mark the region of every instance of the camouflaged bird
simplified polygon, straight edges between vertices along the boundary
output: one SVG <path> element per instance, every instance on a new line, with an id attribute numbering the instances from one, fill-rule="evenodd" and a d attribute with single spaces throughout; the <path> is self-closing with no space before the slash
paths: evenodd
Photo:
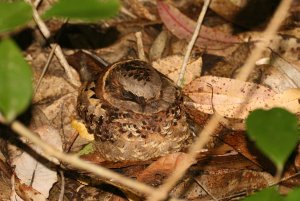
<path id="1" fill-rule="evenodd" d="M 187 115 L 183 103 L 183 97 L 179 88 L 175 86 L 173 82 L 165 76 L 156 70 L 149 64 L 140 60 L 126 60 L 115 63 L 104 68 L 97 76 L 93 76 L 92 80 L 85 82 L 81 88 L 77 105 L 77 110 L 80 117 L 83 121 L 89 133 L 94 134 L 96 150 L 108 161 L 116 162 L 125 161 L 143 161 L 156 158 L 170 153 L 179 152 L 189 144 L 193 133 L 190 128 Z"/>

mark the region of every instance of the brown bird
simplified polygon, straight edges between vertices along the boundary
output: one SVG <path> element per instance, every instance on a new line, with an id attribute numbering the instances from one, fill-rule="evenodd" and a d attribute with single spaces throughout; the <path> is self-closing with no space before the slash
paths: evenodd
<path id="1" fill-rule="evenodd" d="M 128 60 L 115 63 L 107 67 L 93 80 L 85 83 L 82 87 L 78 98 L 77 109 L 79 114 L 90 133 L 94 134 L 95 140 L 94 144 L 98 152 L 102 154 L 107 161 L 117 162 L 124 161 L 143 161 L 155 158 L 171 153 L 180 151 L 186 147 L 190 142 L 193 133 L 188 122 L 188 118 L 183 105 L 183 97 L 179 88 L 177 88 L 171 80 L 156 70 L 149 64 L 140 60 Z"/>

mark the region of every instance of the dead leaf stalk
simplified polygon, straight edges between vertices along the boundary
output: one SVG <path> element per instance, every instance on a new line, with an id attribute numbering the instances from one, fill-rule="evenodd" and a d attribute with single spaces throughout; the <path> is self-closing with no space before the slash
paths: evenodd
<path id="1" fill-rule="evenodd" d="M 142 61 L 147 61 L 145 54 L 144 49 L 142 38 L 142 34 L 140 31 L 135 33 L 137 45 L 139 59 L 144 60 Z"/>
<path id="2" fill-rule="evenodd" d="M 158 201 L 163 200 L 167 198 L 168 194 L 173 187 L 185 173 L 192 163 L 192 162 L 197 154 L 210 139 L 211 135 L 217 127 L 222 117 L 218 114 L 214 114 L 209 120 L 206 125 L 188 151 L 187 158 L 181 161 L 169 178 L 160 186 L 158 190 L 147 199 L 153 201 Z M 263 50 L 267 47 L 271 40 L 275 35 L 280 26 L 284 19 L 293 0 L 283 0 L 279 5 L 275 13 L 266 29 L 262 34 L 264 43 L 258 43 L 254 50 L 253 50 L 243 66 L 240 72 L 236 78 L 245 81 L 255 66 L 255 62 L 258 60 L 261 55 Z M 182 78 L 180 78 L 177 84 L 180 83 Z M 184 69 L 181 70 L 184 72 Z"/>
<path id="3" fill-rule="evenodd" d="M 80 83 L 78 79 L 76 79 L 76 74 L 75 70 L 72 69 L 68 63 L 64 55 L 60 46 L 58 44 L 57 47 L 55 49 L 55 54 L 58 59 L 60 63 L 63 67 L 66 73 L 68 80 L 75 86 L 80 86 Z M 46 39 L 49 39 L 51 35 L 51 34 L 48 28 L 44 22 L 39 15 L 37 10 L 31 2 L 30 0 L 25 0 L 26 2 L 32 6 L 33 17 L 41 32 Z M 50 44 L 51 48 L 55 48 L 55 44 L 51 43 L 53 44 Z"/>
<path id="4" fill-rule="evenodd" d="M 59 171 L 61 178 L 61 191 L 60 192 L 58 201 L 63 201 L 64 200 L 65 186 L 65 181 L 64 174 L 62 170 Z"/>
<path id="5" fill-rule="evenodd" d="M 46 63 L 40 76 L 35 88 L 34 92 L 34 96 L 35 96 L 40 85 L 41 81 L 43 78 L 50 64 L 50 62 L 51 62 L 54 55 L 55 50 L 57 46 L 57 44 L 55 44 L 50 53 Z"/>
<path id="6" fill-rule="evenodd" d="M 203 6 L 197 21 L 196 27 L 194 31 L 193 35 L 187 47 L 187 49 L 182 63 L 177 83 L 178 86 L 182 86 L 183 82 L 184 76 L 188 62 L 192 49 L 196 41 L 199 34 L 202 23 L 207 10 L 210 3 L 210 0 L 206 0 Z"/>

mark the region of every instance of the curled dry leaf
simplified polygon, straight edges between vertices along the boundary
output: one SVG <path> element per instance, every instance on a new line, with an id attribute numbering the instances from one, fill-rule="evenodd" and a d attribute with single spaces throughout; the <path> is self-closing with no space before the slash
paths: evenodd
<path id="1" fill-rule="evenodd" d="M 196 26 L 196 22 L 192 20 L 183 14 L 176 8 L 161 1 L 157 1 L 157 7 L 160 17 L 164 24 L 168 29 L 171 32 L 180 39 L 185 39 L 189 40 L 191 38 Z M 237 37 L 229 34 L 206 26 L 202 25 L 196 44 L 199 47 L 209 49 L 223 49 L 235 43 L 239 43 L 242 41 Z"/>
<path id="2" fill-rule="evenodd" d="M 39 147 L 31 145 L 31 148 L 36 152 L 46 157 L 48 160 L 54 162 L 46 162 L 46 161 L 33 153 L 34 157 L 30 154 L 26 152 L 17 155 L 13 153 L 10 154 L 14 156 L 11 160 L 12 166 L 15 166 L 14 173 L 16 177 L 20 180 L 19 182 L 20 184 L 16 183 L 16 189 L 21 188 L 24 195 L 31 194 L 33 190 L 37 191 L 45 197 L 49 197 L 49 192 L 55 182 L 57 182 L 57 172 L 50 167 L 55 163 L 58 164 L 58 160 L 52 157 L 48 157 L 43 153 Z M 47 142 L 49 144 L 62 151 L 62 144 L 60 136 L 57 130 L 49 126 L 42 126 L 34 131 L 39 134 L 42 140 Z M 29 192 L 26 191 L 27 188 Z M 42 162 L 38 162 L 41 160 Z"/>
<path id="3" fill-rule="evenodd" d="M 271 57 L 271 62 L 270 62 L 272 66 L 269 68 L 265 74 L 262 79 L 262 83 L 263 83 L 269 86 L 275 91 L 279 93 L 291 88 L 300 88 L 300 67 L 286 60 L 279 55 L 272 52 Z"/>
<path id="4" fill-rule="evenodd" d="M 282 107 L 294 113 L 300 112 L 300 106 L 298 100 L 300 97 L 300 89 L 291 89 L 277 94 L 272 90 L 264 86 L 248 82 L 245 82 L 233 79 L 210 76 L 204 76 L 197 79 L 184 88 L 184 93 L 190 97 L 195 103 L 187 102 L 186 105 L 192 106 L 205 113 L 212 114 L 215 112 L 225 117 L 243 119 L 245 119 L 252 110 L 259 108 L 263 108 L 265 109 L 275 107 Z"/>
<path id="5" fill-rule="evenodd" d="M 26 200 L 35 201 L 47 201 L 46 197 L 38 191 L 36 190 L 31 186 L 22 183 L 20 179 L 13 177 L 15 178 L 11 178 L 14 180 L 14 188 L 11 197 L 11 201 L 28 201 Z"/>
<path id="6" fill-rule="evenodd" d="M 160 59 L 152 63 L 153 67 L 157 69 L 158 71 L 167 76 L 172 80 L 175 82 L 177 81 L 179 74 L 181 65 L 183 61 L 183 57 L 178 55 L 174 55 L 161 59 Z M 196 60 L 189 63 L 187 66 L 184 78 L 184 84 L 188 84 L 189 83 L 201 74 L 202 61 L 201 57 Z"/>
<path id="7" fill-rule="evenodd" d="M 167 44 L 168 38 L 168 33 L 165 29 L 161 31 L 154 41 L 150 49 L 149 53 L 149 57 L 151 61 L 157 60 L 158 59 L 162 57 L 164 51 Z"/>

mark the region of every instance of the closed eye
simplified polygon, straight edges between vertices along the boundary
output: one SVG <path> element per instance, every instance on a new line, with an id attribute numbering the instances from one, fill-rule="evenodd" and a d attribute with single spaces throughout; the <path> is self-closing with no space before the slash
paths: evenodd
<path id="1" fill-rule="evenodd" d="M 134 102 L 140 104 L 142 106 L 143 106 L 147 103 L 145 103 L 145 98 L 143 97 L 138 96 L 129 91 L 123 89 L 121 92 L 122 93 L 121 95 L 123 100 Z"/>

